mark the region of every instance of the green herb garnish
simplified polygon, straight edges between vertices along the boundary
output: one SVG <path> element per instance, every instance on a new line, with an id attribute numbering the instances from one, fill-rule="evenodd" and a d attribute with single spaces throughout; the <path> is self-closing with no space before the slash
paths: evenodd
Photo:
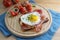
<path id="1" fill-rule="evenodd" d="M 35 4 L 32 4 L 32 7 L 36 7 Z"/>

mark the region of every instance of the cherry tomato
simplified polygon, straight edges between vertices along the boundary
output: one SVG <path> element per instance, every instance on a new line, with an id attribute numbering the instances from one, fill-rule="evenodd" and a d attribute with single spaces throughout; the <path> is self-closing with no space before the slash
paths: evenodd
<path id="1" fill-rule="evenodd" d="M 28 12 L 32 12 L 32 5 L 27 1 L 26 1 L 22 4 L 25 8 L 26 6 L 26 8 Z"/>
<path id="2" fill-rule="evenodd" d="M 10 0 L 3 0 L 3 5 L 6 7 L 10 7 L 12 5 L 12 1 Z"/>
<path id="3" fill-rule="evenodd" d="M 26 1 L 25 6 L 28 12 L 32 12 L 32 6 L 28 1 L 27 3 Z"/>
<path id="4" fill-rule="evenodd" d="M 22 9 L 20 8 L 24 7 L 20 4 L 18 7 L 18 9 Z"/>
<path id="5" fill-rule="evenodd" d="M 23 7 L 20 9 L 21 13 L 25 14 L 27 11 L 25 7 Z"/>
<path id="6" fill-rule="evenodd" d="M 32 12 L 32 6 L 31 5 L 27 5 L 26 8 L 28 12 Z"/>

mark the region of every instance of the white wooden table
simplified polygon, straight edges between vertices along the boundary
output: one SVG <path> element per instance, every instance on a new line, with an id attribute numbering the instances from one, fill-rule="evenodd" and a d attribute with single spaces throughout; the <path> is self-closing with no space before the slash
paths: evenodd
<path id="1" fill-rule="evenodd" d="M 35 0 L 36 2 L 43 6 L 43 7 L 52 9 L 58 11 L 56 12 L 60 12 L 60 0 Z M 11 36 L 10 37 L 6 37 L 3 35 L 2 34 L 0 31 L 0 40 L 16 40 L 15 37 Z M 53 40 L 60 40 L 60 28 L 59 28 L 54 35 L 52 39 Z M 3 0 L 0 0 L 0 14 L 2 14 L 2 10 L 3 12 L 5 8 L 1 6 L 2 2 L 1 1 Z"/>

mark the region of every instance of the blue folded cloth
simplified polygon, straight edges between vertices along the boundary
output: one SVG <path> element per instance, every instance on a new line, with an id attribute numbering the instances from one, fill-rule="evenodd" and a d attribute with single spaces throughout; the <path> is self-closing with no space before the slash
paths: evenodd
<path id="1" fill-rule="evenodd" d="M 57 12 L 52 10 L 47 10 L 51 13 L 52 17 L 52 24 L 50 28 L 47 32 L 42 35 L 38 36 L 40 37 L 33 38 L 23 39 L 14 35 L 15 36 L 16 38 L 16 40 L 51 40 L 55 32 L 56 32 L 60 25 L 60 13 Z M 6 11 L 4 14 L 0 15 L 0 31 L 6 36 L 8 36 L 13 35 L 6 27 L 5 22 L 5 17 Z M 34 1 L 29 0 L 32 2 Z"/>
<path id="2" fill-rule="evenodd" d="M 7 13 L 5 13 L 1 15 L 0 16 L 0 30 L 5 36 L 9 36 L 11 33 L 10 34 L 9 30 L 7 30 L 5 23 L 5 15 Z"/>
<path id="3" fill-rule="evenodd" d="M 19 37 L 17 37 L 17 40 L 51 40 L 55 32 L 56 32 L 60 25 L 60 13 L 57 12 L 52 10 L 49 10 L 52 15 L 52 24 L 49 30 L 45 33 L 44 34 L 39 36 L 39 37 L 27 39 L 22 39 Z"/>

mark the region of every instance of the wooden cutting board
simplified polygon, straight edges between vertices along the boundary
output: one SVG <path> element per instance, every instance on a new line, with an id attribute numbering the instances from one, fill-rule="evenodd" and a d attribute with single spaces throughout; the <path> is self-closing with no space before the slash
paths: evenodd
<path id="1" fill-rule="evenodd" d="M 60 12 L 60 0 L 35 0 L 36 2 L 45 7 L 48 8 L 55 10 L 58 12 Z M 0 40 L 16 40 L 15 37 L 11 36 L 10 37 L 6 37 L 3 35 L 2 34 L 0 31 Z M 60 40 L 60 27 L 55 34 L 52 40 Z M 1 15 L 4 10 L 5 12 L 5 8 L 3 7 L 2 2 L 4 0 L 0 0 L 0 13 Z M 22 0 L 22 1 L 23 1 L 24 0 Z"/>

